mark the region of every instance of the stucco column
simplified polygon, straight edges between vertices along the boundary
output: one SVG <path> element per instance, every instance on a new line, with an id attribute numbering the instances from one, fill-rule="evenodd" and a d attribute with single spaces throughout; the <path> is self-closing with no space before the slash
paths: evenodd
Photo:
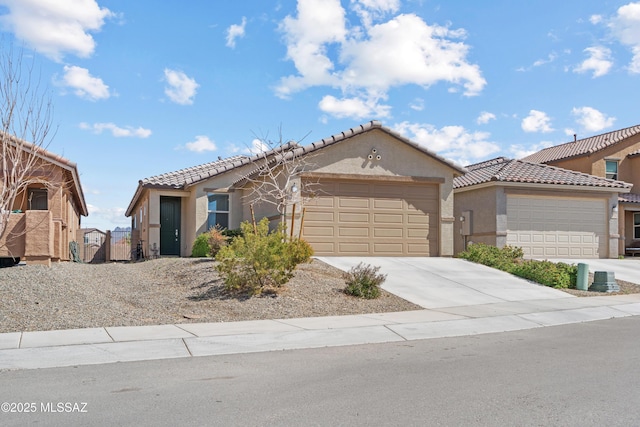
<path id="1" fill-rule="evenodd" d="M 507 240 L 508 221 L 507 216 L 507 196 L 505 193 L 504 188 L 501 187 L 496 190 L 496 247 L 501 248 L 506 246 Z"/>
<path id="2" fill-rule="evenodd" d="M 609 234 L 609 241 L 608 245 L 609 249 L 608 258 L 617 258 L 619 254 L 620 235 L 619 230 L 619 225 L 618 221 L 619 215 L 618 194 L 616 193 L 611 195 L 608 204 L 609 228 L 608 226 Z"/>

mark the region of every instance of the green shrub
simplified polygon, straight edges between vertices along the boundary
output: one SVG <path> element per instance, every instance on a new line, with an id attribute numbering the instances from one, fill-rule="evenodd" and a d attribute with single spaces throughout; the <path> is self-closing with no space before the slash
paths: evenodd
<path id="1" fill-rule="evenodd" d="M 209 252 L 209 248 L 208 239 L 207 233 L 202 233 L 197 236 L 192 247 L 192 252 L 191 257 L 207 257 Z"/>
<path id="2" fill-rule="evenodd" d="M 210 228 L 210 230 L 197 236 L 192 248 L 192 257 L 212 257 L 216 255 L 221 248 L 227 244 L 227 237 L 223 235 L 223 229 L 218 226 Z"/>
<path id="3" fill-rule="evenodd" d="M 575 287 L 577 272 L 577 266 L 563 263 L 554 263 L 550 261 L 546 261 L 526 260 L 513 267 L 511 273 L 517 276 L 545 285 L 556 288 L 564 288 Z"/>
<path id="4" fill-rule="evenodd" d="M 345 293 L 350 295 L 367 299 L 376 299 L 380 294 L 380 286 L 386 279 L 386 274 L 379 274 L 380 267 L 375 267 L 367 264 L 359 263 L 357 266 L 353 267 L 347 272 L 343 273 L 343 277 L 346 283 Z"/>
<path id="5" fill-rule="evenodd" d="M 215 257 L 218 262 L 217 269 L 222 274 L 227 290 L 252 295 L 260 294 L 264 289 L 277 289 L 287 282 L 293 276 L 293 272 L 298 264 L 309 260 L 313 252 L 309 244 L 302 240 L 286 241 L 282 226 L 270 233 L 268 219 L 264 218 L 257 225 L 255 232 L 252 225 L 248 222 L 241 223 L 242 235 L 234 238 L 231 244 L 222 248 Z"/>
<path id="6" fill-rule="evenodd" d="M 493 246 L 480 243 L 476 243 L 469 245 L 466 251 L 459 254 L 458 257 L 474 262 L 509 272 L 513 267 L 523 256 L 523 251 L 520 247 L 506 246 L 499 248 Z"/>

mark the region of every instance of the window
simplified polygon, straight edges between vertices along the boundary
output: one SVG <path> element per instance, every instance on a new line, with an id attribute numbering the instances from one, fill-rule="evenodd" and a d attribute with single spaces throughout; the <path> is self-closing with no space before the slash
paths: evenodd
<path id="1" fill-rule="evenodd" d="M 229 228 L 229 194 L 208 194 L 208 229 L 217 225 L 223 228 Z"/>
<path id="2" fill-rule="evenodd" d="M 614 160 L 606 160 L 606 178 L 610 179 L 614 179 L 617 180 L 618 178 L 618 161 Z"/>
<path id="3" fill-rule="evenodd" d="M 48 210 L 48 204 L 47 189 L 28 189 L 28 210 Z"/>
<path id="4" fill-rule="evenodd" d="M 640 213 L 634 213 L 633 215 L 634 223 L 633 227 L 634 235 L 634 239 L 640 239 Z"/>

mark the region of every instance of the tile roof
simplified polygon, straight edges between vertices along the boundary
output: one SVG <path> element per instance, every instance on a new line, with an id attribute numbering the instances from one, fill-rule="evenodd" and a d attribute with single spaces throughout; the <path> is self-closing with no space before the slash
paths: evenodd
<path id="1" fill-rule="evenodd" d="M 467 166 L 468 173 L 462 176 L 454 178 L 454 189 L 469 187 L 475 185 L 491 182 L 534 184 L 547 184 L 607 188 L 622 190 L 630 189 L 632 185 L 625 182 L 602 178 L 587 174 L 551 166 L 519 160 L 514 160 L 502 157 Z"/>
<path id="2" fill-rule="evenodd" d="M 141 180 L 140 184 L 144 186 L 165 187 L 180 189 L 192 184 L 212 177 L 221 173 L 235 168 L 242 165 L 249 158 L 246 156 L 238 155 L 227 158 L 192 167 L 187 168 L 154 176 Z"/>
<path id="3" fill-rule="evenodd" d="M 640 156 L 640 150 L 638 150 L 628 154 L 627 157 L 629 158 L 633 158 L 639 156 Z"/>
<path id="4" fill-rule="evenodd" d="M 627 203 L 640 203 L 640 194 L 634 193 L 628 193 L 624 194 L 620 194 L 618 198 L 619 203 L 620 202 Z"/>
<path id="5" fill-rule="evenodd" d="M 434 152 L 385 127 L 379 121 L 371 121 L 348 130 L 305 146 L 301 146 L 294 142 L 290 142 L 267 152 L 249 156 L 235 156 L 228 158 L 147 178 L 140 180 L 135 193 L 125 213 L 126 216 L 130 216 L 132 210 L 144 187 L 182 189 L 220 174 L 265 158 L 282 151 L 286 151 L 285 157 L 295 157 L 305 155 L 340 142 L 375 129 L 379 129 L 406 144 L 426 154 L 447 165 L 461 175 L 467 171 L 459 165 L 438 155 Z M 257 171 L 248 171 L 248 176 Z M 237 182 L 242 181 L 241 177 Z"/>
<path id="6" fill-rule="evenodd" d="M 571 142 L 547 148 L 525 157 L 521 160 L 537 163 L 547 163 L 568 158 L 591 154 L 617 143 L 632 136 L 640 133 L 640 125 L 634 126 Z"/>

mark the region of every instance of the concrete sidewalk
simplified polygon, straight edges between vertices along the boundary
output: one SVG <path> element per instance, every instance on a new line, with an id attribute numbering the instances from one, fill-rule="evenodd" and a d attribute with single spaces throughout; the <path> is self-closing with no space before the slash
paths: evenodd
<path id="1" fill-rule="evenodd" d="M 37 332 L 0 333 L 0 370 L 46 368 L 172 358 L 205 356 L 309 348 L 395 342 L 511 331 L 636 315 L 640 315 L 640 294 L 628 295 L 576 298 L 560 298 L 499 302 L 390 313 L 310 318 L 267 320 L 223 323 L 187 324 L 132 327 L 113 327 Z"/>

